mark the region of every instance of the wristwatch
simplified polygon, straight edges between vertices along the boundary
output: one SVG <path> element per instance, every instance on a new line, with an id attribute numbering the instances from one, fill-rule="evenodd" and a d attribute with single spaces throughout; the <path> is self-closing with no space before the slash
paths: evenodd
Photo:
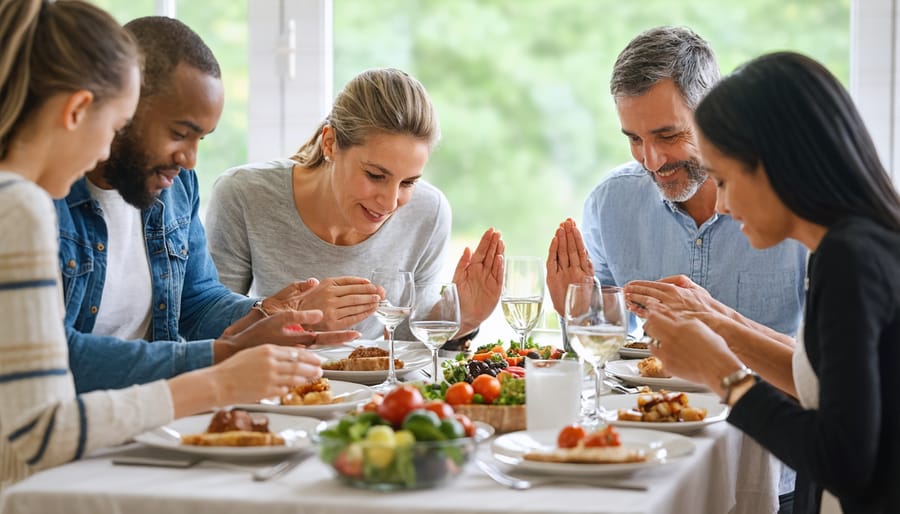
<path id="1" fill-rule="evenodd" d="M 261 313 L 264 318 L 271 316 L 265 309 L 263 303 L 265 298 L 261 298 L 254 302 L 251 307 L 252 310 L 256 310 Z"/>
<path id="2" fill-rule="evenodd" d="M 729 406 L 730 403 L 730 398 L 733 387 L 741 383 L 750 378 L 757 380 L 758 376 L 749 368 L 743 365 L 741 368 L 723 377 L 720 383 L 721 387 L 725 392 L 724 398 L 720 402 Z"/>

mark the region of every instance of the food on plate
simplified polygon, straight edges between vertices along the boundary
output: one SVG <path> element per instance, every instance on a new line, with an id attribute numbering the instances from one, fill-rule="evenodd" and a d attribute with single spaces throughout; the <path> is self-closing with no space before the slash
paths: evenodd
<path id="1" fill-rule="evenodd" d="M 544 462 L 569 463 L 586 463 L 595 464 L 641 462 L 647 460 L 647 455 L 643 450 L 625 447 L 621 443 L 618 432 L 611 425 L 597 431 L 588 433 L 576 425 L 571 425 L 563 428 L 557 438 L 558 446 L 552 450 L 530 451 L 523 456 L 525 460 Z"/>
<path id="2" fill-rule="evenodd" d="M 525 344 L 525 349 L 513 349 L 520 343 L 516 341 L 509 341 L 509 349 L 504 348 L 505 342 L 499 339 L 496 343 L 479 346 L 473 355 L 458 354 L 455 359 L 444 361 L 442 365 L 443 374 L 446 381 L 450 383 L 465 381 L 471 383 L 480 375 L 500 376 L 504 371 L 519 377 L 524 376 L 527 359 L 558 359 L 562 357 L 564 352 L 552 345 L 537 345 L 530 338 Z"/>
<path id="3" fill-rule="evenodd" d="M 671 378 L 671 375 L 664 370 L 662 363 L 657 357 L 652 356 L 643 359 L 638 362 L 637 365 L 638 370 L 641 376 L 651 378 Z"/>
<path id="4" fill-rule="evenodd" d="M 376 347 L 361 347 L 356 348 L 345 358 L 335 361 L 327 361 L 322 364 L 323 370 L 336 371 L 380 371 L 387 370 L 389 366 L 389 351 Z M 405 365 L 403 360 L 394 358 L 394 365 L 395 369 L 402 369 Z"/>
<path id="5" fill-rule="evenodd" d="M 656 392 L 650 392 L 648 388 L 642 388 L 642 392 L 637 397 L 637 408 L 628 410 L 622 409 L 618 410 L 618 421 L 666 422 L 685 422 L 702 421 L 707 416 L 707 409 L 689 406 L 689 399 L 685 393 L 677 392 L 670 392 L 663 390 Z"/>
<path id="6" fill-rule="evenodd" d="M 235 447 L 258 446 L 280 446 L 285 444 L 284 439 L 268 430 L 269 419 L 263 414 L 250 414 L 246 411 L 239 409 L 225 409 L 215 413 L 204 433 L 182 435 L 182 443 L 187 445 L 200 446 L 228 446 Z"/>
<path id="7" fill-rule="evenodd" d="M 624 345 L 625 348 L 634 349 L 639 349 L 644 350 L 649 349 L 649 342 L 645 340 L 638 340 L 629 342 Z"/>
<path id="8" fill-rule="evenodd" d="M 296 386 L 287 393 L 279 398 L 282 405 L 323 405 L 343 402 L 344 397 L 334 398 L 332 397 L 330 384 L 327 378 L 320 378 L 313 382 Z"/>

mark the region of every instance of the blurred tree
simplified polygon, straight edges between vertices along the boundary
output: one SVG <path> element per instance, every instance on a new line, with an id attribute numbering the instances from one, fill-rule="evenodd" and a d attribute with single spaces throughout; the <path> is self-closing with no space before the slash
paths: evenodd
<path id="1" fill-rule="evenodd" d="M 471 243 L 487 225 L 503 230 L 509 254 L 544 255 L 554 228 L 565 216 L 580 219 L 583 200 L 609 169 L 631 158 L 607 87 L 616 54 L 641 30 L 664 24 L 689 26 L 710 42 L 724 72 L 761 53 L 779 49 L 799 50 L 821 60 L 846 84 L 849 76 L 849 0 L 759 0 L 744 2 L 644 0 L 640 2 L 562 0 L 334 0 L 335 88 L 339 89 L 355 74 L 370 67 L 395 66 L 411 73 L 426 84 L 441 117 L 443 139 L 429 163 L 425 178 L 445 191 L 454 209 L 454 237 Z"/>

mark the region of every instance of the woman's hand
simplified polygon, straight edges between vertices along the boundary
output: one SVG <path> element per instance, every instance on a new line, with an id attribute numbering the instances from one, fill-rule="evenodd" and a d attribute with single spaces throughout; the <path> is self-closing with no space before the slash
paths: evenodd
<path id="1" fill-rule="evenodd" d="M 722 392 L 720 385 L 721 379 L 741 367 L 742 363 L 730 349 L 723 338 L 698 319 L 686 319 L 678 316 L 670 309 L 663 305 L 656 304 L 650 307 L 648 317 L 643 327 L 645 333 L 659 343 L 650 345 L 650 351 L 662 361 L 667 372 L 689 381 L 705 384 L 721 396 Z"/>
<path id="2" fill-rule="evenodd" d="M 322 375 L 321 362 L 318 357 L 309 351 L 297 348 L 281 347 L 267 344 L 245 350 L 210 369 L 213 374 L 212 379 L 218 392 L 218 405 L 238 403 L 253 403 L 262 399 L 286 394 L 293 387 L 316 380 Z"/>
<path id="3" fill-rule="evenodd" d="M 235 334 L 222 336 L 214 342 L 214 361 L 218 363 L 237 353 L 242 350 L 264 344 L 273 344 L 281 346 L 290 346 L 329 345 L 338 344 L 358 338 L 360 334 L 354 330 L 319 332 L 308 330 L 304 326 L 314 324 L 322 319 L 322 312 L 317 310 L 307 311 L 284 311 L 256 321 L 243 330 Z"/>
<path id="4" fill-rule="evenodd" d="M 636 280 L 625 285 L 624 290 L 628 308 L 638 316 L 645 317 L 649 314 L 647 309 L 655 304 L 661 304 L 677 314 L 705 312 L 713 312 L 728 315 L 732 310 L 714 298 L 703 288 L 690 280 L 686 275 L 675 275 L 655 281 Z"/>
<path id="5" fill-rule="evenodd" d="M 548 289 L 553 306 L 559 315 L 565 316 L 565 301 L 568 285 L 572 283 L 579 283 L 592 280 L 594 275 L 593 266 L 583 241 L 582 236 L 574 221 L 570 218 L 560 224 L 550 244 L 546 266 L 547 274 L 546 278 Z"/>
<path id="6" fill-rule="evenodd" d="M 456 337 L 467 334 L 478 327 L 494 310 L 499 300 L 504 274 L 504 264 L 503 257 L 505 249 L 500 232 L 490 228 L 483 235 L 474 253 L 467 246 L 457 265 L 453 279 L 458 291 L 461 315 L 461 327 Z"/>
<path id="7" fill-rule="evenodd" d="M 353 326 L 372 315 L 376 310 L 379 302 L 384 296 L 384 290 L 373 284 L 367 279 L 359 277 L 345 276 L 324 279 L 314 287 L 303 292 L 300 303 L 304 309 L 314 309 L 322 311 L 324 317 L 317 323 L 311 324 L 307 327 L 317 330 L 338 330 Z"/>

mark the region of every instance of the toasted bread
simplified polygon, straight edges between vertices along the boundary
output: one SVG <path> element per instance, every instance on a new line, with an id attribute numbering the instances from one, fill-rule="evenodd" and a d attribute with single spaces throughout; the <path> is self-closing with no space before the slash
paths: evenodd
<path id="1" fill-rule="evenodd" d="M 285 444 L 284 439 L 277 435 L 269 432 L 265 433 L 261 432 L 245 431 L 227 431 L 229 432 L 190 434 L 182 435 L 182 444 L 198 446 L 220 446 L 237 447 L 260 446 L 281 446 Z"/>
<path id="2" fill-rule="evenodd" d="M 641 462 L 647 460 L 647 456 L 643 450 L 626 448 L 622 446 L 604 447 L 587 447 L 579 446 L 574 448 L 557 448 L 551 451 L 529 452 L 524 455 L 525 460 L 544 462 L 571 463 L 618 463 Z"/>

